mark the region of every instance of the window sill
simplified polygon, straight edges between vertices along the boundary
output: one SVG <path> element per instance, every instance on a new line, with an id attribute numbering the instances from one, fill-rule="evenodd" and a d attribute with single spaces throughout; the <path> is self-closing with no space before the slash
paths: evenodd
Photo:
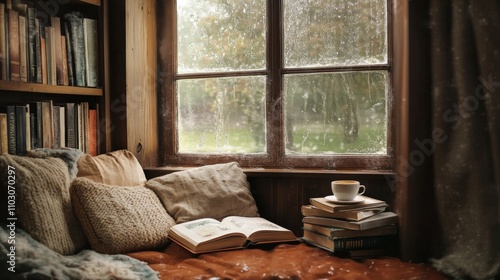
<path id="1" fill-rule="evenodd" d="M 322 176 L 352 175 L 359 176 L 394 176 L 395 172 L 388 170 L 333 170 L 311 169 L 290 169 L 268 168 L 242 168 L 243 172 L 250 177 L 306 177 L 311 176 L 315 177 Z M 147 178 L 152 178 L 169 174 L 174 172 L 187 170 L 194 167 L 166 166 L 164 167 L 153 167 L 144 169 Z"/>

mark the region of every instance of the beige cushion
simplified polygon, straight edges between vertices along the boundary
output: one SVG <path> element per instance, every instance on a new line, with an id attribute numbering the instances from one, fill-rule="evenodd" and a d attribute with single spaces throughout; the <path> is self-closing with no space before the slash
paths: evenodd
<path id="1" fill-rule="evenodd" d="M 153 191 L 142 186 L 112 186 L 94 182 L 86 178 L 76 178 L 72 181 L 70 190 L 74 208 L 88 238 L 92 249 L 100 253 L 113 254 L 119 254 L 136 251 L 161 248 L 167 244 L 167 230 L 176 223 L 167 213 L 160 201 Z"/>
<path id="2" fill-rule="evenodd" d="M 247 216 L 259 216 L 255 202 L 251 194 L 248 182 L 244 174 L 236 161 L 232 163 L 209 165 L 178 172 L 152 179 L 146 182 L 146 187 L 154 190 L 171 216 L 179 223 L 205 217 L 220 219 L 230 215 Z"/>
<path id="3" fill-rule="evenodd" d="M 80 157 L 78 161 L 78 177 L 85 177 L 95 182 L 118 186 L 133 186 L 144 185 L 146 178 L 142 167 L 134 155 L 130 152 L 126 150 L 119 150 L 108 153 L 99 155 L 94 157 L 89 154 L 86 154 Z"/>
<path id="4" fill-rule="evenodd" d="M 7 203 L 5 199 L 10 184 L 16 187 L 10 191 L 15 191 L 15 206 L 12 217 L 17 217 L 16 225 L 21 227 L 36 240 L 54 251 L 64 255 L 73 254 L 86 247 L 87 243 L 85 236 L 72 208 L 69 190 L 70 183 L 68 169 L 64 161 L 59 158 L 34 158 L 6 155 L 2 155 L 0 159 L 0 168 L 3 172 L 0 179 L 3 193 L 0 197 L 4 200 L 2 213 L 7 213 Z M 16 173 L 11 177 L 6 176 L 8 168 Z M 2 216 L 2 222 L 8 218 Z M 13 180 L 9 183 L 9 179 Z"/>

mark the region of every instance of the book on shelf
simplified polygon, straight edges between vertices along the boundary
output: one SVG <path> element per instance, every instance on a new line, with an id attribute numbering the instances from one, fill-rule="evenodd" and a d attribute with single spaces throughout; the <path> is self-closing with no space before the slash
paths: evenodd
<path id="1" fill-rule="evenodd" d="M 98 43 L 97 34 L 97 20 L 88 18 L 84 18 L 83 21 L 84 34 L 85 54 L 85 58 L 86 66 L 85 64 L 86 74 L 86 85 L 89 87 L 98 87 L 98 64 L 97 60 L 98 54 L 98 50 L 97 41 Z"/>
<path id="2" fill-rule="evenodd" d="M 41 101 L 42 115 L 42 147 L 45 148 L 53 148 L 54 146 L 54 133 L 53 110 L 53 104 L 51 100 L 46 100 L 48 101 Z"/>
<path id="3" fill-rule="evenodd" d="M 26 31 L 27 29 L 27 21 L 25 16 L 23 15 L 19 15 L 18 20 L 19 18 L 19 36 L 20 70 L 20 81 L 23 82 L 28 82 L 28 55 L 27 50 L 28 52 L 27 37 Z"/>
<path id="4" fill-rule="evenodd" d="M 7 129 L 8 131 L 7 124 L 7 114 L 5 113 L 0 113 L 0 154 L 8 154 L 8 136 Z"/>
<path id="5" fill-rule="evenodd" d="M 379 249 L 390 248 L 394 247 L 396 239 L 396 235 L 374 236 L 359 237 L 345 238 L 338 238 L 334 239 L 316 232 L 305 230 L 302 239 L 307 243 L 313 245 L 331 252 L 345 251 L 350 250 L 354 250 Z"/>
<path id="6" fill-rule="evenodd" d="M 6 153 L 21 155 L 29 150 L 39 148 L 56 148 L 65 147 L 81 149 L 83 152 L 97 155 L 98 147 L 98 132 L 99 118 L 97 105 L 91 108 L 88 102 L 72 103 L 73 102 L 53 104 L 53 100 L 46 100 L 36 102 L 7 104 L 0 106 L 0 113 L 4 114 L 6 120 L 5 131 L 6 139 L 4 142 L 6 146 Z M 75 130 L 79 130 L 78 134 L 80 138 L 81 146 L 76 146 Z M 81 127 L 75 128 L 76 124 Z"/>
<path id="7" fill-rule="evenodd" d="M 395 235 L 397 232 L 397 228 L 396 224 L 393 224 L 374 228 L 363 230 L 353 230 L 342 228 L 338 228 L 329 226 L 325 226 L 307 223 L 303 223 L 303 229 L 319 233 L 334 239 L 337 238 L 346 238 L 357 237 L 372 236 Z"/>
<path id="8" fill-rule="evenodd" d="M 357 221 L 364 219 L 385 211 L 386 206 L 375 208 L 370 209 L 354 210 L 349 210 L 337 212 L 332 213 L 316 207 L 312 205 L 303 205 L 301 208 L 301 212 L 303 216 L 313 216 L 330 218 L 343 219 Z"/>
<path id="9" fill-rule="evenodd" d="M 86 73 L 85 50 L 83 15 L 79 12 L 72 12 L 64 15 L 64 19 L 67 21 L 69 34 L 70 38 L 70 44 L 69 48 L 71 48 L 73 67 L 73 77 L 74 79 L 73 84 L 76 86 L 86 86 Z"/>
<path id="10" fill-rule="evenodd" d="M 13 81 L 20 81 L 20 59 L 19 22 L 19 15 L 18 11 L 12 9 L 8 9 L 6 14 L 8 18 L 8 25 L 7 29 L 8 35 L 8 44 L 9 62 L 10 80 Z"/>
<path id="11" fill-rule="evenodd" d="M 3 80 L 7 80 L 7 64 L 6 66 L 7 61 L 6 54 L 7 56 L 6 49 L 7 40 L 6 33 L 6 16 L 5 3 L 0 3 L 0 78 Z"/>
<path id="12" fill-rule="evenodd" d="M 55 64 L 55 84 L 60 85 L 64 85 L 63 68 L 62 46 L 61 27 L 61 18 L 57 16 L 50 16 L 51 33 L 53 46 L 52 44 L 51 48 L 53 49 L 53 53 L 55 57 L 52 59 Z"/>
<path id="13" fill-rule="evenodd" d="M 309 216 L 303 217 L 303 223 L 307 223 L 312 224 L 325 226 L 342 228 L 354 230 L 364 230 L 383 226 L 398 223 L 398 215 L 392 212 L 383 212 L 374 216 L 358 221 L 350 221 L 330 218 Z"/>
<path id="14" fill-rule="evenodd" d="M 60 113 L 59 106 L 57 105 L 53 105 L 53 115 L 52 115 L 54 131 L 54 139 L 52 147 L 55 148 L 60 148 L 61 146 L 61 129 L 62 129 L 60 125 Z"/>
<path id="15" fill-rule="evenodd" d="M 381 207 L 387 207 L 386 202 L 373 198 L 366 196 L 358 196 L 362 201 L 358 203 L 352 204 L 340 204 L 331 202 L 324 197 L 310 198 L 310 204 L 320 209 L 333 213 L 342 211 L 347 210 L 352 210 L 371 209 Z"/>
<path id="16" fill-rule="evenodd" d="M 171 227 L 168 233 L 169 238 L 194 254 L 209 252 L 244 248 L 252 244 L 257 244 L 281 242 L 298 241 L 298 238 L 289 230 L 260 217 L 249 217 L 229 216 L 220 221 L 209 218 L 204 218 L 192 221 L 181 223 Z"/>
<path id="17" fill-rule="evenodd" d="M 8 153 L 11 154 L 16 154 L 17 143 L 16 126 L 16 115 L 15 106 L 11 105 L 8 105 L 6 109 L 7 118 L 8 148 Z"/>
<path id="18" fill-rule="evenodd" d="M 27 7 L 27 34 L 28 56 L 28 67 L 29 65 L 28 74 L 28 82 L 38 82 L 37 75 L 37 39 L 38 35 L 36 13 L 36 9 L 32 7 Z"/>

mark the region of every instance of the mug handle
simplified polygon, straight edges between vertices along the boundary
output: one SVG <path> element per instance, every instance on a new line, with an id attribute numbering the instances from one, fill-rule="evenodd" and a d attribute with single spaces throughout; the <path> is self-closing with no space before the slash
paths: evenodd
<path id="1" fill-rule="evenodd" d="M 366 189 L 367 188 L 363 185 L 360 185 L 360 190 L 362 191 L 358 192 L 358 196 L 359 195 L 365 194 L 364 193 Z"/>

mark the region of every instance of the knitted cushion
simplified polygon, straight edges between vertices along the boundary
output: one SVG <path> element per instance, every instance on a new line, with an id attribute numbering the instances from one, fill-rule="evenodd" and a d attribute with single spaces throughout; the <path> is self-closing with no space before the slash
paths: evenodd
<path id="1" fill-rule="evenodd" d="M 17 218 L 16 225 L 21 227 L 36 240 L 53 250 L 62 254 L 73 254 L 84 248 L 88 244 L 72 208 L 69 190 L 70 180 L 67 166 L 61 158 L 33 158 L 10 155 L 2 155 L 0 159 L 0 169 L 2 173 L 0 180 L 3 194 L 8 194 L 8 186 L 14 186 L 9 188 L 9 195 L 15 195 L 15 205 L 9 197 L 9 205 L 14 205 L 11 218 Z M 7 175 L 8 169 L 16 173 L 11 177 Z M 5 207 L 3 213 L 7 213 L 7 203 L 1 203 Z M 2 217 L 2 222 L 11 222 Z M 1 195 L 3 200 L 7 199 L 6 195 Z"/>
<path id="2" fill-rule="evenodd" d="M 70 191 L 76 213 L 88 238 L 92 249 L 100 253 L 115 254 L 159 248 L 167 244 L 167 230 L 176 223 L 167 213 L 160 201 L 153 191 L 142 186 L 112 186 L 94 182 L 86 178 L 76 178 L 72 182 Z"/>
<path id="3" fill-rule="evenodd" d="M 108 153 L 99 155 L 94 157 L 89 154 L 86 154 L 80 157 L 78 161 L 78 177 L 85 177 L 99 183 L 122 186 L 141 186 L 147 181 L 142 167 L 134 155 L 130 152 L 126 150 L 118 150 Z"/>
<path id="4" fill-rule="evenodd" d="M 177 223 L 194 220 L 200 218 L 208 217 L 217 219 L 221 219 L 227 216 L 233 215 L 238 216 L 259 216 L 258 212 L 247 181 L 246 176 L 236 162 L 232 163 L 209 165 L 184 171 L 177 172 L 152 179 L 146 182 L 146 187 L 150 188 L 155 191 L 170 215 L 175 218 Z"/>

